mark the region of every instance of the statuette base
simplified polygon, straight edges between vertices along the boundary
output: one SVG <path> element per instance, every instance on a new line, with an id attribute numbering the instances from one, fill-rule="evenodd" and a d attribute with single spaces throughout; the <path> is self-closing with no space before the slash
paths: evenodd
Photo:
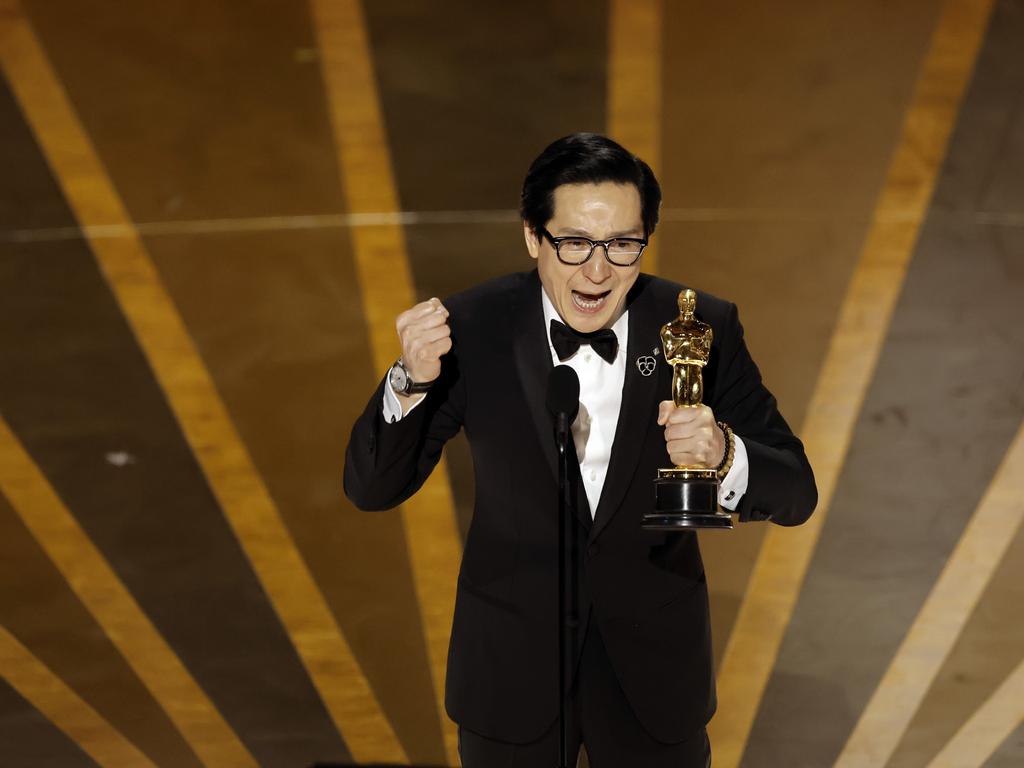
<path id="1" fill-rule="evenodd" d="M 659 469 L 655 484 L 655 511 L 643 516 L 642 527 L 647 530 L 668 531 L 702 528 L 732 529 L 733 525 L 730 515 L 720 510 L 718 502 L 719 482 L 715 469 L 699 468 L 680 468 Z"/>

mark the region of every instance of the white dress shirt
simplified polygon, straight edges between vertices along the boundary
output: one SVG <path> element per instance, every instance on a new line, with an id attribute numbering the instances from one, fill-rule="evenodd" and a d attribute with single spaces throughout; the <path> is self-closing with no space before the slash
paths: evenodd
<path id="1" fill-rule="evenodd" d="M 616 357 L 610 364 L 587 345 L 582 345 L 578 351 L 564 361 L 560 361 L 547 332 L 549 351 L 554 365 L 568 365 L 578 374 L 580 385 L 580 401 L 579 412 L 571 427 L 584 486 L 592 515 L 595 514 L 604 484 L 616 430 L 626 369 L 626 343 L 629 319 L 627 310 L 611 328 L 619 341 Z M 542 290 L 545 329 L 549 330 L 552 319 L 563 322 L 546 293 Z"/>
<path id="2" fill-rule="evenodd" d="M 569 365 L 577 374 L 580 381 L 580 410 L 571 428 L 586 494 L 592 515 L 596 513 L 606 476 L 617 424 L 627 366 L 628 311 L 624 313 L 612 327 L 619 342 L 615 359 L 609 364 L 587 345 L 582 345 L 578 351 L 564 361 L 560 361 L 551 343 L 548 330 L 552 319 L 562 321 L 546 293 L 542 288 L 544 326 L 553 365 Z M 726 509 L 734 511 L 747 487 L 749 471 L 746 449 L 741 439 L 734 435 L 735 451 L 732 467 L 720 484 L 719 503 Z M 394 423 L 404 416 L 401 404 L 389 383 L 384 389 L 383 415 L 387 422 Z M 425 397 L 410 406 L 409 411 L 417 407 Z"/>

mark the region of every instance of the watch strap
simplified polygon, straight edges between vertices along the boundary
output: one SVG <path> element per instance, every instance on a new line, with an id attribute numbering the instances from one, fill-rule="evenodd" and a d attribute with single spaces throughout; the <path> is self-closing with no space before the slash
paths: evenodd
<path id="1" fill-rule="evenodd" d="M 417 394 L 427 392 L 432 386 L 433 382 L 417 383 L 412 382 L 411 378 L 409 378 L 404 394 Z"/>
<path id="2" fill-rule="evenodd" d="M 428 391 L 433 385 L 433 381 L 427 382 L 414 382 L 402 360 L 400 357 L 396 362 L 393 367 L 400 367 L 405 377 L 405 387 L 397 393 L 408 397 L 408 395 L 424 393 Z"/>

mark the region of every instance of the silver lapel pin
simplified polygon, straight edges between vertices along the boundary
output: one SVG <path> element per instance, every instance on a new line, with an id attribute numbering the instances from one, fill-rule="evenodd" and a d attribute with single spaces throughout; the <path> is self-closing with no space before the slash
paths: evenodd
<path id="1" fill-rule="evenodd" d="M 652 354 L 639 356 L 636 360 L 636 365 L 639 371 L 643 376 L 648 377 L 654 373 L 657 363 L 657 359 L 655 356 L 658 352 L 658 348 L 656 347 L 652 350 Z"/>

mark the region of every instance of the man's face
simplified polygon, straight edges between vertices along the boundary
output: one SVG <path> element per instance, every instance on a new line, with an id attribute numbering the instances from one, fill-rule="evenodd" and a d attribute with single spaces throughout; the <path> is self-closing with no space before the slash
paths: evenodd
<path id="1" fill-rule="evenodd" d="M 535 234 L 524 224 L 525 238 L 531 257 L 538 260 L 538 272 L 546 294 L 564 321 L 573 328 L 584 333 L 611 327 L 623 313 L 626 296 L 639 274 L 639 261 L 628 267 L 615 266 L 606 259 L 604 248 L 599 245 L 584 264 L 568 265 L 559 261 L 554 246 L 539 233 Z M 554 215 L 545 227 L 553 237 L 580 235 L 593 240 L 606 240 L 616 237 L 644 238 L 639 191 L 634 185 L 605 182 L 598 184 L 574 184 L 557 187 L 554 193 Z"/>

